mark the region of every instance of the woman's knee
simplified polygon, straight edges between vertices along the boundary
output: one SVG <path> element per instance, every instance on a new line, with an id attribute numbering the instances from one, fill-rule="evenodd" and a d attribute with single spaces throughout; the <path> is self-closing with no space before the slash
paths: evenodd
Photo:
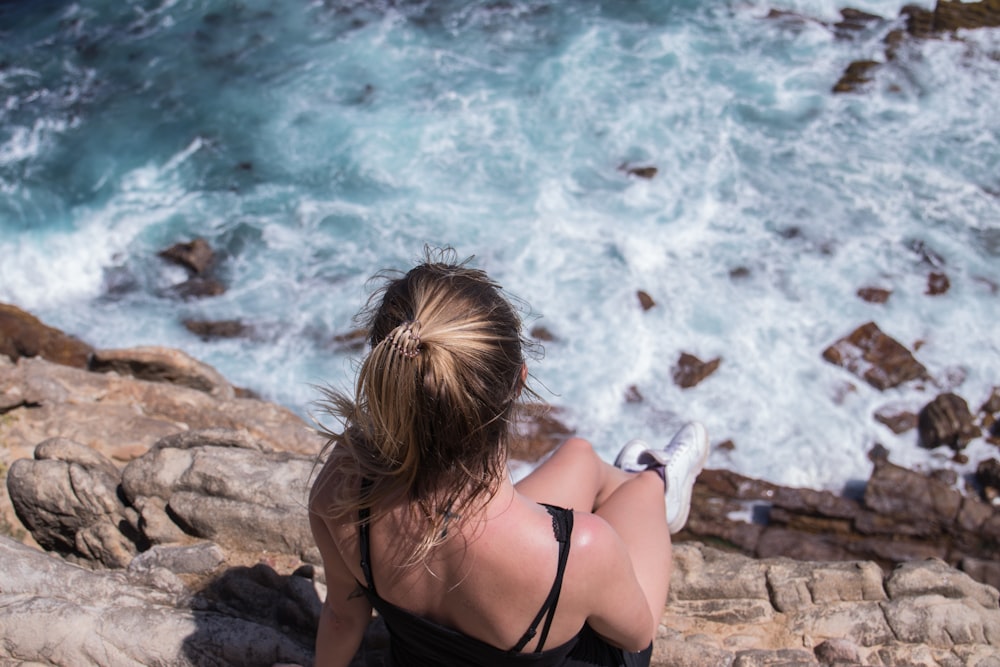
<path id="1" fill-rule="evenodd" d="M 597 455 L 591 443 L 586 439 L 574 436 L 564 441 L 560 447 L 560 451 L 565 453 L 565 455 L 583 458 L 597 458 Z"/>

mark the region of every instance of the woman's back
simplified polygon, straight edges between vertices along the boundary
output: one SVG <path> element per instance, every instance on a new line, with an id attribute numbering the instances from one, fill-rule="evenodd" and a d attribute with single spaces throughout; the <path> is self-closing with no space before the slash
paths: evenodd
<path id="1" fill-rule="evenodd" d="M 517 493 L 494 496 L 481 516 L 470 522 L 457 518 L 450 524 L 448 538 L 436 548 L 426 562 L 418 565 L 408 564 L 414 537 L 420 534 L 409 507 L 396 507 L 370 526 L 371 571 L 379 597 L 395 606 L 503 650 L 508 650 L 518 643 L 547 598 L 556 579 L 559 549 L 553 529 L 553 517 L 544 507 Z M 587 581 L 587 547 L 580 541 L 589 533 L 586 517 L 573 536 L 559 599 L 545 647 L 554 648 L 574 638 L 588 618 L 587 587 L 579 584 Z M 337 528 L 338 542 L 344 546 L 343 558 L 359 583 L 365 582 L 356 527 L 348 525 Z M 537 636 L 523 648 L 533 652 L 537 645 Z"/>

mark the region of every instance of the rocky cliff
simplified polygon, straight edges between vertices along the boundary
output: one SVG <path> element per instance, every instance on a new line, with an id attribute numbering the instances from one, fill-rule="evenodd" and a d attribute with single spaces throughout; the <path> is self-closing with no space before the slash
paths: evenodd
<path id="1" fill-rule="evenodd" d="M 0 358 L 0 455 L 5 474 L 4 515 L 9 536 L 0 539 L 0 665 L 270 665 L 281 661 L 308 664 L 324 583 L 318 556 L 309 535 L 305 511 L 306 490 L 321 439 L 293 413 L 240 392 L 212 369 L 177 351 L 154 348 L 107 351 L 91 350 L 53 362 L 23 344 Z M 671 592 L 655 645 L 654 665 L 925 665 L 1000 666 L 1000 609 L 995 586 L 997 510 L 991 505 L 935 479 L 881 462 L 861 499 L 847 499 L 821 492 L 782 488 L 722 471 L 708 471 L 698 483 L 690 528 L 676 546 Z M 529 459 L 550 448 L 568 430 L 550 417 L 533 415 L 520 454 Z M 376 620 L 354 664 L 384 665 L 386 637 Z M 753 523 L 731 518 L 733 506 L 749 502 L 767 505 L 769 511 Z M 61 340 L 52 331 L 45 344 Z"/>

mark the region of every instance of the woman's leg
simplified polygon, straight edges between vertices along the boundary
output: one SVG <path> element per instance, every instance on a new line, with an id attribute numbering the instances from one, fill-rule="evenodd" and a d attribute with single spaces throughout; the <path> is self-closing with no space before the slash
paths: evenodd
<path id="1" fill-rule="evenodd" d="M 577 510 L 592 512 L 604 502 L 621 484 L 634 477 L 636 473 L 628 473 L 618 469 L 601 459 L 587 440 L 575 437 L 567 440 L 546 460 L 533 471 L 515 485 L 518 491 L 535 501 Z"/>
<path id="2" fill-rule="evenodd" d="M 664 482 L 656 472 L 628 473 L 616 468 L 599 457 L 589 442 L 579 438 L 570 438 L 542 464 L 516 485 L 517 490 L 536 501 L 583 511 L 592 511 L 610 523 L 624 542 L 631 556 L 636 575 L 645 593 L 654 618 L 660 618 L 666 600 L 672 565 L 671 541 L 665 514 Z"/>
<path id="3" fill-rule="evenodd" d="M 596 509 L 595 514 L 602 517 L 616 530 L 628 549 L 638 581 L 646 596 L 653 618 L 658 620 L 661 616 L 666 602 L 672 569 L 672 550 L 669 528 L 666 520 L 663 479 L 654 471 L 645 471 L 636 475 L 621 485 Z"/>

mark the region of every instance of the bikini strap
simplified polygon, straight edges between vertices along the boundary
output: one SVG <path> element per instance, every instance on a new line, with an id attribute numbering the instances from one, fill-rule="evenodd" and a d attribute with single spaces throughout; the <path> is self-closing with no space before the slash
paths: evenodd
<path id="1" fill-rule="evenodd" d="M 359 524 L 358 529 L 359 537 L 360 565 L 365 579 L 365 583 L 370 592 L 375 594 L 376 592 L 374 581 L 372 576 L 370 552 L 370 509 L 367 507 L 363 507 L 358 510 Z M 361 482 L 361 488 L 362 496 L 366 495 L 373 483 L 370 479 L 364 478 Z"/>
<path id="2" fill-rule="evenodd" d="M 559 556 L 556 576 L 551 589 L 541 608 L 526 632 L 518 643 L 510 652 L 519 653 L 536 634 L 538 626 L 544 616 L 545 620 L 536 650 L 537 654 L 542 652 L 555 612 L 561 590 L 562 583 L 570 548 L 570 541 L 573 525 L 573 511 L 549 505 L 543 505 L 552 517 L 553 529 L 556 539 L 559 544 Z"/>

